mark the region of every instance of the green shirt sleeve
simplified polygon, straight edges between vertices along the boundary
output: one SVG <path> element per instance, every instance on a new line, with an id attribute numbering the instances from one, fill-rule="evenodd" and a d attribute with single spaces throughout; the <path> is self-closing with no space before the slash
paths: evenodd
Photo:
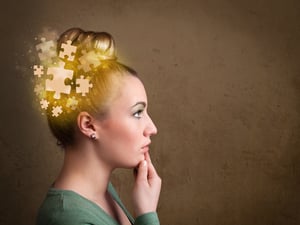
<path id="1" fill-rule="evenodd" d="M 126 208 L 123 204 L 118 195 L 116 191 L 111 183 L 109 183 L 108 189 L 112 196 L 123 210 L 132 224 L 137 225 L 160 225 L 159 219 L 158 216 L 156 212 L 151 212 L 143 214 L 134 219 L 133 218 Z"/>
<path id="2" fill-rule="evenodd" d="M 134 225 L 160 225 L 159 219 L 157 213 L 155 212 L 148 212 L 150 213 L 143 214 L 139 216 L 135 219 Z"/>

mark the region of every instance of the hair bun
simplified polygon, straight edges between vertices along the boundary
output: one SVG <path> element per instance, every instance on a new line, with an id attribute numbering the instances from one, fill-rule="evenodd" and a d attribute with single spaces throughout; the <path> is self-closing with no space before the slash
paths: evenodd
<path id="1" fill-rule="evenodd" d="M 84 31 L 82 29 L 78 28 L 71 28 L 62 34 L 59 38 L 57 42 L 57 49 L 60 49 L 61 43 L 65 43 L 69 40 L 71 40 L 73 45 L 76 45 L 78 49 L 86 51 L 90 51 L 94 50 L 100 57 L 103 60 L 116 60 L 117 58 L 115 52 L 115 43 L 113 38 L 110 34 L 106 32 L 102 32 Z"/>

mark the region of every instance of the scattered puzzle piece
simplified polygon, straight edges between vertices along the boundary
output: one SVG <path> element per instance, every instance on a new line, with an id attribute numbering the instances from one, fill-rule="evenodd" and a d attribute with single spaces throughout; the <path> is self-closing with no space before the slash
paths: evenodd
<path id="1" fill-rule="evenodd" d="M 65 59 L 63 58 L 67 58 L 69 62 L 74 60 L 74 58 L 76 51 L 77 47 L 73 45 L 72 46 L 72 41 L 70 40 L 68 40 L 66 45 L 64 42 L 61 46 L 62 49 L 64 49 L 59 52 L 59 57 Z"/>
<path id="2" fill-rule="evenodd" d="M 34 89 L 34 91 L 40 100 L 41 99 L 42 99 L 46 97 L 47 93 L 46 93 L 44 85 L 40 84 L 37 84 Z"/>
<path id="3" fill-rule="evenodd" d="M 41 38 L 41 43 L 36 45 L 36 49 L 40 52 L 38 54 L 40 61 L 44 64 L 51 63 L 53 59 L 53 58 L 57 56 L 55 42 L 53 41 L 46 41 L 46 39 L 45 38 Z"/>
<path id="4" fill-rule="evenodd" d="M 73 96 L 72 98 L 68 98 L 66 106 L 72 109 L 73 110 L 75 110 L 76 109 L 78 104 L 78 100 L 75 100 L 77 99 Z"/>
<path id="5" fill-rule="evenodd" d="M 93 86 L 94 85 L 90 83 L 89 79 L 85 79 L 82 75 L 79 79 L 76 79 L 76 84 L 80 86 L 77 86 L 76 89 L 76 93 L 81 93 L 83 97 L 84 96 L 89 92 L 89 88 L 92 88 Z"/>
<path id="6" fill-rule="evenodd" d="M 57 117 L 63 112 L 62 110 L 62 106 L 55 106 L 54 108 L 53 106 L 52 112 L 52 116 Z"/>
<path id="7" fill-rule="evenodd" d="M 38 76 L 40 78 L 44 73 L 44 67 L 41 65 L 37 66 L 39 65 L 34 65 L 33 70 L 34 68 L 34 75 Z"/>
<path id="8" fill-rule="evenodd" d="M 59 36 L 58 32 L 55 30 L 49 27 L 44 27 L 41 33 L 39 34 L 38 35 L 38 39 L 45 38 L 48 40 L 57 40 Z"/>
<path id="9" fill-rule="evenodd" d="M 101 63 L 97 54 L 92 50 L 93 51 L 85 52 L 87 51 L 82 51 L 82 53 L 83 55 L 79 58 L 80 64 L 78 67 L 78 69 L 82 69 L 84 72 L 88 72 L 89 71 L 94 67 L 94 68 L 100 65 Z"/>
<path id="10" fill-rule="evenodd" d="M 40 101 L 41 107 L 43 109 L 47 109 L 49 104 L 49 102 L 47 100 L 43 99 Z"/>
<path id="11" fill-rule="evenodd" d="M 61 95 L 61 93 L 68 94 L 70 94 L 71 88 L 71 86 L 65 84 L 66 79 L 72 79 L 73 77 L 73 70 L 69 70 L 64 68 L 64 62 L 60 62 L 59 65 L 59 67 L 49 67 L 47 71 L 48 76 L 49 75 L 53 75 L 53 79 L 51 80 L 47 79 L 46 82 L 45 87 L 46 85 L 46 91 L 54 91 L 54 98 L 56 99 L 60 99 Z"/>
<path id="12" fill-rule="evenodd" d="M 45 90 L 43 85 L 41 84 L 37 84 L 34 89 L 34 91 L 36 94 L 37 95 L 38 95 Z"/>

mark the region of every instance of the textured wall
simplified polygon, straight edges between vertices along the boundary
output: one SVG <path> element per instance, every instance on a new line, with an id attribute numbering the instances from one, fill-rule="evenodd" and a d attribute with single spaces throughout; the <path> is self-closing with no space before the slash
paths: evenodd
<path id="1" fill-rule="evenodd" d="M 0 121 L 1 178 L 0 185 L 0 224 L 33 224 L 37 209 L 61 165 L 62 154 L 49 133 L 46 123 L 35 109 L 31 94 L 30 75 L 26 52 L 34 42 L 34 37 L 46 26 L 62 31 L 73 26 L 100 31 L 104 30 L 112 33 L 116 40 L 120 59 L 140 72 L 148 93 L 151 114 L 159 129 L 159 134 L 154 138 L 151 153 L 163 182 L 159 211 L 162 225 L 202 225 L 270 225 L 300 225 L 300 54 L 300 3 L 295 0 L 278 1 L 272 0 L 260 1 L 256 0 L 142 1 L 117 0 L 103 1 L 90 0 L 82 1 L 23 1 L 9 0 L 1 6 L 1 67 L 0 98 L 1 102 Z M 130 208 L 131 171 L 120 171 L 115 172 L 113 179 L 123 199 Z"/>

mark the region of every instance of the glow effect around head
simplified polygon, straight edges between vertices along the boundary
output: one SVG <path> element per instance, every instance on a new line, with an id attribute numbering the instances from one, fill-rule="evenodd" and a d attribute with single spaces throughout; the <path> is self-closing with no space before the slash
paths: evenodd
<path id="1" fill-rule="evenodd" d="M 46 40 L 46 38 L 40 38 L 41 42 L 36 45 L 38 56 L 40 63 L 33 66 L 33 72 L 35 83 L 34 91 L 39 100 L 40 106 L 42 110 L 54 117 L 58 117 L 62 114 L 71 112 L 79 108 L 81 103 L 85 102 L 87 95 L 93 86 L 91 82 L 91 76 L 95 74 L 95 69 L 102 64 L 101 60 L 106 60 L 105 56 L 98 54 L 95 50 L 87 51 L 83 50 L 80 52 L 76 46 L 72 45 L 72 41 L 68 40 L 60 46 L 62 47 L 58 52 L 56 48 L 57 44 L 56 41 L 50 40 Z"/>

